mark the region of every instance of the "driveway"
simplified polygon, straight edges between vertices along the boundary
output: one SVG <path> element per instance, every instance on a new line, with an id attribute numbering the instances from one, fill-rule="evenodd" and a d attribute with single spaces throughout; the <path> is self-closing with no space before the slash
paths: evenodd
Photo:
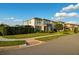
<path id="1" fill-rule="evenodd" d="M 0 51 L 0 54 L 3 55 L 69 55 L 73 54 L 74 55 L 79 54 L 79 33 L 77 34 L 71 35 L 59 37 L 59 38 L 51 40 L 47 42 L 40 45 L 30 47 L 26 48 L 25 46 L 25 48 L 10 50 L 6 50 Z"/>

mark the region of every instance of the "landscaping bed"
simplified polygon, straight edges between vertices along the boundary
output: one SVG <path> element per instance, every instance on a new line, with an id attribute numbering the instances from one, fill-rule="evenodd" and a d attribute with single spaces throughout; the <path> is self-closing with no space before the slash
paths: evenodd
<path id="1" fill-rule="evenodd" d="M 19 40 L 21 41 L 0 41 L 0 47 L 7 46 L 12 46 L 25 44 L 25 41 L 23 40 Z"/>

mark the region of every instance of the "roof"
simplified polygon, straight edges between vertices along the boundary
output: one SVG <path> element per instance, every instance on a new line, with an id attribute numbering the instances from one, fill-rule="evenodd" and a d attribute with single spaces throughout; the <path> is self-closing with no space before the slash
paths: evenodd
<path id="1" fill-rule="evenodd" d="M 67 24 L 79 26 L 78 24 L 68 23 L 64 23 Z"/>
<path id="2" fill-rule="evenodd" d="M 35 17 L 31 19 L 36 19 L 41 20 L 52 21 L 44 18 L 41 18 Z"/>

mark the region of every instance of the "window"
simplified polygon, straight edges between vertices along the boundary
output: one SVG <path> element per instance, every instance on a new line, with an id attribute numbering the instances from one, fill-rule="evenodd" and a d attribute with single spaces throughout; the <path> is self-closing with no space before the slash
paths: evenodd
<path id="1" fill-rule="evenodd" d="M 36 26 L 36 29 L 41 30 L 41 26 Z"/>
<path id="2" fill-rule="evenodd" d="M 31 24 L 31 21 L 28 22 Z"/>
<path id="3" fill-rule="evenodd" d="M 38 20 L 37 22 L 36 20 L 36 24 L 40 25 L 41 23 L 42 22 Z"/>

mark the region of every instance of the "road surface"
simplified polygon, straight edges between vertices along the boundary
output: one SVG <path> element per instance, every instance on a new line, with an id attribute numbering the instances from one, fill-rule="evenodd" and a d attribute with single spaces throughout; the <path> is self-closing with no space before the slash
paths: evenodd
<path id="1" fill-rule="evenodd" d="M 26 48 L 27 47 L 19 49 L 6 50 L 0 51 L 0 54 L 3 55 L 75 55 L 79 54 L 79 33 L 77 34 L 69 35 L 60 37 L 56 39 L 51 40 L 47 42 L 40 45 L 30 47 Z"/>

